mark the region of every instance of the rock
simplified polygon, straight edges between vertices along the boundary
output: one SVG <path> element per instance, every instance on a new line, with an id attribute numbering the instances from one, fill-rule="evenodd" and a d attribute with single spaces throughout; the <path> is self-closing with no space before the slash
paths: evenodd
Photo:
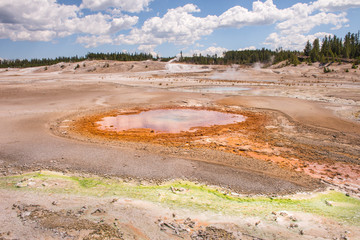
<path id="1" fill-rule="evenodd" d="M 289 219 L 294 222 L 298 221 L 296 220 L 298 219 L 294 216 L 290 216 Z"/>
<path id="2" fill-rule="evenodd" d="M 227 232 L 226 230 L 218 228 L 212 226 L 208 226 L 205 230 L 200 229 L 199 231 L 195 232 L 191 235 L 191 239 L 193 240 L 216 239 L 221 239 L 234 240 L 236 239 L 232 232 Z"/>
<path id="3" fill-rule="evenodd" d="M 298 226 L 298 224 L 291 223 L 289 227 L 290 228 L 297 228 Z"/>
<path id="4" fill-rule="evenodd" d="M 99 214 L 102 214 L 106 212 L 106 211 L 100 208 L 96 209 L 93 213 L 92 211 L 91 215 Z"/>
<path id="5" fill-rule="evenodd" d="M 57 201 L 53 201 L 52 204 L 53 205 L 57 205 L 59 203 Z"/>
<path id="6" fill-rule="evenodd" d="M 325 200 L 325 204 L 329 206 L 333 206 L 332 202 L 331 202 L 327 200 Z"/>
<path id="7" fill-rule="evenodd" d="M 289 215 L 285 212 L 280 212 L 280 215 L 284 217 Z"/>
<path id="8" fill-rule="evenodd" d="M 192 218 L 187 218 L 184 222 L 184 224 L 191 228 L 194 228 L 196 223 L 195 222 L 190 219 Z"/>
<path id="9" fill-rule="evenodd" d="M 171 186 L 170 189 L 173 193 L 179 192 L 183 192 L 186 190 L 183 188 L 176 188 Z"/>

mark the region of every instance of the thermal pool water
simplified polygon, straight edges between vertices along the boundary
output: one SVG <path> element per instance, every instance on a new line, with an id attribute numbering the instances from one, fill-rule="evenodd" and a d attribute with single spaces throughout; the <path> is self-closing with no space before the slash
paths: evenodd
<path id="1" fill-rule="evenodd" d="M 243 87 L 225 86 L 210 86 L 206 87 L 197 87 L 181 88 L 177 88 L 169 89 L 173 91 L 185 92 L 189 92 L 206 93 L 210 93 L 229 94 L 238 94 L 242 91 L 247 91 L 252 89 L 250 88 Z"/>
<path id="2" fill-rule="evenodd" d="M 215 125 L 224 125 L 246 121 L 246 117 L 239 114 L 225 113 L 216 111 L 187 109 L 158 109 L 156 110 L 150 110 L 134 114 L 120 115 L 113 117 L 106 117 L 96 123 L 100 124 L 99 128 L 103 130 L 116 131 L 121 131 L 133 129 L 150 129 L 159 132 L 178 133 L 184 131 L 196 131 L 196 127 L 209 127 Z"/>

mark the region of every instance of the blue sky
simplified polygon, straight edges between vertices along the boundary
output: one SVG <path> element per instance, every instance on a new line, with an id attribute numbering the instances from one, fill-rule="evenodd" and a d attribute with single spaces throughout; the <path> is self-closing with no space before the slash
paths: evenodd
<path id="1" fill-rule="evenodd" d="M 285 49 L 302 50 L 307 40 L 313 41 L 316 37 L 321 38 L 326 35 L 334 34 L 342 38 L 348 31 L 357 33 L 360 29 L 360 0 L 318 0 L 314 1 L 276 0 L 262 0 L 258 1 L 240 0 L 198 0 L 192 1 L 184 0 L 32 0 L 14 0 L 10 1 L 0 1 L 0 57 L 7 59 L 42 58 L 64 56 L 84 55 L 88 52 L 145 52 L 167 57 L 177 55 L 181 50 L 185 55 L 199 54 L 220 54 L 227 50 L 266 48 L 275 49 L 281 46 Z"/>

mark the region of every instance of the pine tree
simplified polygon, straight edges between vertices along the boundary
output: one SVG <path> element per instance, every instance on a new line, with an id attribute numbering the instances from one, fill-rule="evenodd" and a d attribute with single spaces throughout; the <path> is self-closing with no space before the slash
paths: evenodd
<path id="1" fill-rule="evenodd" d="M 308 40 L 306 45 L 304 51 L 305 56 L 310 56 L 311 50 L 312 50 L 312 46 L 309 40 Z"/>
<path id="2" fill-rule="evenodd" d="M 320 47 L 319 40 L 320 39 L 316 38 L 313 43 L 313 47 L 310 54 L 311 60 L 313 62 L 319 61 L 320 60 L 319 57 Z"/>

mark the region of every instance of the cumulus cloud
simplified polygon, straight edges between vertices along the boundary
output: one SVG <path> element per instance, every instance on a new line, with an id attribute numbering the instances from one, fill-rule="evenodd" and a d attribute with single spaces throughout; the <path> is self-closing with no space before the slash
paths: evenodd
<path id="1" fill-rule="evenodd" d="M 340 11 L 341 10 L 345 10 L 360 5 L 360 0 L 353 1 L 343 0 L 319 0 L 309 4 L 298 3 L 287 9 L 292 12 L 290 17 L 276 23 L 276 28 L 280 32 L 270 34 L 265 41 L 266 44 L 273 48 L 283 47 L 285 49 L 289 49 L 302 50 L 308 40 L 313 41 L 316 37 L 321 38 L 327 35 L 332 35 L 328 33 L 320 32 L 313 34 L 307 34 L 316 27 L 323 25 L 333 25 L 332 29 L 339 29 L 346 25 L 348 21 L 346 12 Z"/>
<path id="2" fill-rule="evenodd" d="M 323 33 L 309 35 L 308 33 L 316 27 L 322 25 L 333 25 L 333 29 L 338 29 L 344 26 L 348 21 L 345 12 L 338 12 L 339 9 L 345 10 L 359 5 L 360 0 L 353 1 L 343 0 L 329 0 L 331 1 L 319 0 L 309 4 L 303 3 L 298 3 L 288 8 L 280 9 L 274 4 L 273 0 L 268 0 L 264 1 L 255 1 L 252 6 L 252 11 L 240 6 L 232 7 L 219 16 L 196 17 L 192 14 L 200 11 L 196 5 L 190 4 L 170 10 L 162 17 L 154 17 L 144 22 L 143 26 L 132 30 L 129 35 L 120 35 L 117 41 L 118 43 L 147 45 L 153 47 L 161 44 L 167 42 L 183 45 L 190 45 L 206 36 L 211 34 L 215 29 L 228 27 L 235 28 L 239 28 L 252 25 L 264 25 L 275 24 L 275 28 L 280 32 L 274 33 L 267 38 L 265 42 L 272 48 L 276 48 L 280 44 L 273 40 L 276 39 L 283 43 L 289 41 L 282 47 L 287 48 L 300 50 L 308 39 L 312 39 L 315 36 L 323 36 Z M 332 11 L 336 8 L 336 12 Z M 194 51 L 189 54 L 196 53 Z"/>
<path id="3" fill-rule="evenodd" d="M 93 10 L 105 10 L 109 8 L 113 8 L 122 11 L 130 12 L 134 13 L 142 11 L 146 9 L 151 1 L 154 1 L 152 0 L 83 0 L 81 6 L 79 7 L 83 8 L 87 8 Z"/>
<path id="4" fill-rule="evenodd" d="M 138 47 L 138 51 L 139 50 L 142 52 L 151 54 L 154 58 L 155 57 L 158 55 L 154 50 L 154 48 L 157 46 L 155 45 L 141 45 Z"/>
<path id="5" fill-rule="evenodd" d="M 298 3 L 286 9 L 280 9 L 274 4 L 272 0 L 267 0 L 263 2 L 258 1 L 254 2 L 252 12 L 240 6 L 236 6 L 230 9 L 219 16 L 220 27 L 233 27 L 240 28 L 244 26 L 255 25 L 264 25 L 275 24 L 275 28 L 279 31 L 269 35 L 264 42 L 272 48 L 284 47 L 282 48 L 301 50 L 307 40 L 313 40 L 317 35 L 322 37 L 326 34 L 322 32 L 310 35 L 307 34 L 316 27 L 323 25 L 333 25 L 333 29 L 338 29 L 346 25 L 348 21 L 345 10 L 356 7 L 360 7 L 360 0 L 318 0 L 309 4 L 303 3 Z"/>
<path id="6" fill-rule="evenodd" d="M 360 7 L 360 0 L 316 0 L 312 5 L 313 8 L 316 9 L 323 11 L 342 11 L 352 8 Z"/>
<path id="7" fill-rule="evenodd" d="M 287 10 L 289 9 L 281 10 L 274 5 L 272 0 L 267 0 L 264 2 L 259 1 L 253 2 L 253 8 L 252 12 L 247 9 L 240 6 L 236 6 L 228 10 L 219 16 L 220 27 L 233 27 L 240 28 L 244 26 L 253 25 L 261 25 L 272 24 L 280 20 L 290 17 L 291 11 Z"/>
<path id="8" fill-rule="evenodd" d="M 63 5 L 59 4 L 54 0 L 40 0 L 32 1 L 30 5 L 27 0 L 13 0 L 9 2 L 5 1 L 0 1 L 0 38 L 8 38 L 15 41 L 21 40 L 40 41 L 50 41 L 58 37 L 64 37 L 75 34 L 108 35 L 129 28 L 138 22 L 138 17 L 125 15 L 118 17 L 114 17 L 110 15 L 99 13 L 82 16 L 81 9 L 74 5 Z"/>
<path id="9" fill-rule="evenodd" d="M 332 35 L 332 34 L 324 32 L 320 32 L 315 34 L 309 35 L 298 34 L 288 35 L 280 35 L 277 33 L 273 33 L 268 36 L 265 41 L 264 44 L 269 45 L 273 48 L 294 49 L 299 51 L 304 49 L 305 44 L 308 40 L 312 42 L 317 38 L 322 38 L 326 36 Z"/>
<path id="10" fill-rule="evenodd" d="M 297 33 L 306 33 L 313 29 L 314 27 L 319 26 L 325 24 L 330 24 L 334 25 L 334 29 L 341 28 L 344 24 L 348 22 L 348 20 L 346 17 L 346 13 L 342 13 L 338 14 L 321 12 L 315 15 L 307 16 L 306 18 L 300 17 L 295 17 L 282 22 L 277 24 L 276 28 L 280 30 L 283 35 L 291 35 Z"/>
<path id="11" fill-rule="evenodd" d="M 254 46 L 248 46 L 250 47 L 240 48 L 239 47 L 238 51 L 251 50 L 256 50 L 256 47 Z"/>
<path id="12" fill-rule="evenodd" d="M 81 44 L 85 46 L 86 48 L 97 47 L 98 45 L 107 44 L 111 44 L 113 43 L 113 39 L 108 35 L 102 35 L 100 36 L 93 35 L 89 36 L 84 36 L 78 37 L 76 41 Z"/>
<path id="13" fill-rule="evenodd" d="M 82 33 L 95 34 L 99 35 L 100 34 L 110 34 L 115 33 L 123 29 L 127 29 L 137 23 L 138 17 L 134 16 L 134 17 L 126 15 L 120 18 L 113 18 L 108 15 L 103 15 L 102 13 L 98 13 L 93 15 L 88 15 L 82 18 L 68 19 L 65 23 L 65 27 L 73 32 Z"/>
<path id="14" fill-rule="evenodd" d="M 308 34 L 320 25 L 331 25 L 335 30 L 345 26 L 348 22 L 346 10 L 353 8 L 360 7 L 360 0 L 318 0 L 308 3 L 298 3 L 290 7 L 283 9 L 278 8 L 272 0 L 254 1 L 250 10 L 241 6 L 234 6 L 218 16 L 210 15 L 202 17 L 195 16 L 201 11 L 195 4 L 189 4 L 168 10 L 163 16 L 152 17 L 144 21 L 143 26 L 135 27 L 140 17 L 127 15 L 123 12 L 137 13 L 146 10 L 153 0 L 83 0 L 81 6 L 60 4 L 55 0 L 33 0 L 30 5 L 27 0 L 13 0 L 11 1 L 0 1 L 0 38 L 7 38 L 13 40 L 49 41 L 75 34 L 78 42 L 86 47 L 95 47 L 102 44 L 116 44 L 139 45 L 138 50 L 146 52 L 153 52 L 156 47 L 166 42 L 181 45 L 191 45 L 211 34 L 218 28 L 240 28 L 245 26 L 272 25 L 277 29 L 266 38 L 265 43 L 272 48 L 281 47 L 301 50 L 308 39 L 310 40 L 316 36 L 321 36 L 325 33 Z M 210 47 L 201 54 L 211 54 L 220 53 L 223 49 L 214 47 Z M 122 30 L 130 30 L 126 35 Z"/>
<path id="15" fill-rule="evenodd" d="M 14 0 L 10 2 L 6 1 L 0 1 L 0 38 L 9 38 L 12 40 L 24 40 L 45 41 L 49 41 L 54 38 L 58 34 L 65 36 L 70 35 L 65 29 L 57 31 L 55 26 L 60 26 L 68 19 L 76 18 L 78 9 L 76 6 L 68 6 L 56 4 L 56 1 L 39 0 L 35 1 L 30 4 L 26 1 L 22 0 Z"/>
<path id="16" fill-rule="evenodd" d="M 228 51 L 228 49 L 221 47 L 216 47 L 212 46 L 208 48 L 203 50 L 193 50 L 187 53 L 184 53 L 183 56 L 193 56 L 194 54 L 198 55 L 207 56 L 207 55 L 214 56 L 215 54 L 219 57 L 223 57 L 224 53 Z"/>
<path id="17" fill-rule="evenodd" d="M 203 36 L 211 34 L 218 25 L 217 18 L 216 16 L 208 16 L 203 18 L 194 16 L 190 13 L 200 12 L 199 8 L 193 4 L 187 4 L 187 5 L 173 9 L 169 9 L 167 13 L 162 17 L 154 17 L 146 20 L 141 28 L 136 28 L 131 31 L 129 35 L 120 35 L 117 39 L 118 43 L 128 44 L 157 45 L 167 42 L 186 45 L 191 44 L 198 40 Z"/>

